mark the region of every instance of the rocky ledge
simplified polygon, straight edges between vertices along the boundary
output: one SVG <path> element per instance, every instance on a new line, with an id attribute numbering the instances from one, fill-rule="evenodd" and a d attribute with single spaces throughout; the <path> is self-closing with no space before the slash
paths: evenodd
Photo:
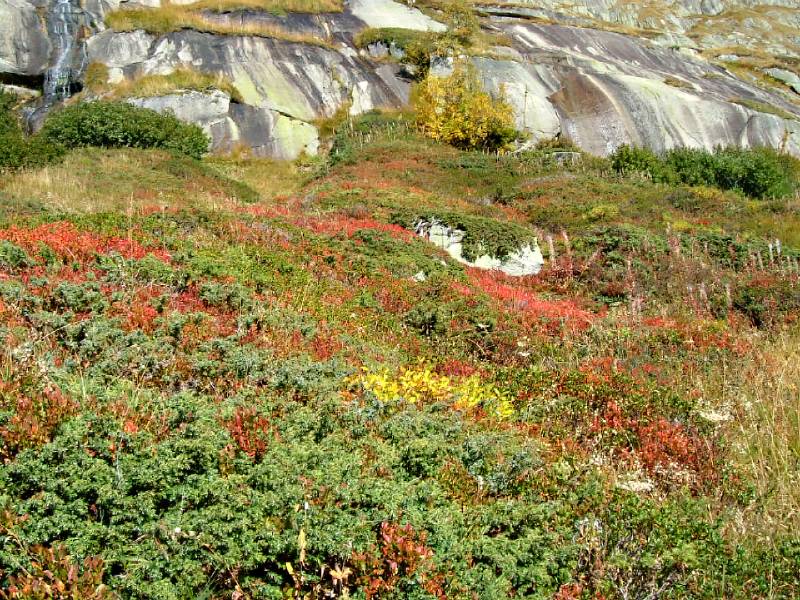
<path id="1" fill-rule="evenodd" d="M 720 6 L 707 2 L 666 3 L 660 22 L 627 22 L 600 1 L 566 13 L 558 2 L 495 8 L 485 6 L 484 29 L 507 42 L 471 58 L 490 90 L 504 93 L 515 109 L 519 127 L 536 139 L 566 134 L 587 151 L 603 156 L 625 142 L 660 150 L 678 146 L 712 148 L 719 145 L 772 146 L 800 156 L 800 96 L 790 89 L 798 74 L 783 68 L 771 77 L 788 81 L 785 94 L 768 90 L 738 76 L 681 44 L 665 45 L 662 40 L 586 27 L 588 18 L 628 25 L 665 27 L 663 35 L 676 36 L 694 32 L 704 18 L 721 18 Z M 397 108 L 407 103 L 410 85 L 399 62 L 355 48 L 354 35 L 370 26 L 440 31 L 444 26 L 418 10 L 390 0 L 350 0 L 342 14 L 275 16 L 267 13 L 237 12 L 220 15 L 216 19 L 275 23 L 287 30 L 324 36 L 330 43 L 321 45 L 250 36 L 218 35 L 187 30 L 160 35 L 104 30 L 102 14 L 116 3 L 97 3 L 86 5 L 96 32 L 85 41 L 88 61 L 106 65 L 110 82 L 185 68 L 225 76 L 240 93 L 236 99 L 224 92 L 174 91 L 163 97 L 131 99 L 136 104 L 175 112 L 179 117 L 201 124 L 212 136 L 214 150 L 223 152 L 245 145 L 256 155 L 289 158 L 317 152 L 319 142 L 316 123 L 347 106 L 352 115 L 380 107 Z M 33 76 L 44 74 L 51 60 L 49 41 L 31 1 L 7 0 L 0 8 L 0 72 Z M 540 22 L 532 12 L 544 11 L 551 21 L 557 16 L 568 25 Z M 436 62 L 434 72 L 446 72 L 451 58 Z M 785 47 L 792 46 L 791 38 L 783 38 Z"/>

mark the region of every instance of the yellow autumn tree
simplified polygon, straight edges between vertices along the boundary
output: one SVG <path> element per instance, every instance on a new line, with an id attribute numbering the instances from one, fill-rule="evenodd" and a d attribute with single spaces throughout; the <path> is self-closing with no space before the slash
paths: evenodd
<path id="1" fill-rule="evenodd" d="M 494 98 L 484 89 L 474 67 L 460 62 L 449 77 L 428 76 L 417 86 L 413 99 L 418 129 L 427 137 L 464 149 L 503 150 L 519 135 L 514 125 L 513 110 L 504 97 Z"/>

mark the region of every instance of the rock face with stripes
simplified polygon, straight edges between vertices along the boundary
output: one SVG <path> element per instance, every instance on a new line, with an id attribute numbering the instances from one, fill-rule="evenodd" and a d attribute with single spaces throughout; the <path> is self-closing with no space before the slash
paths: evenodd
<path id="1" fill-rule="evenodd" d="M 506 45 L 490 48 L 486 55 L 471 57 L 489 90 L 504 95 L 514 108 L 518 126 L 535 140 L 563 134 L 586 150 L 601 156 L 626 142 L 661 150 L 677 146 L 712 148 L 719 145 L 769 145 L 800 155 L 799 96 L 787 82 L 783 93 L 767 91 L 735 75 L 719 63 L 706 60 L 697 52 L 709 43 L 728 43 L 723 25 L 729 21 L 729 4 L 711 0 L 651 0 L 649 11 L 620 11 L 618 0 L 528 2 L 499 3 L 482 22 L 486 31 L 506 40 Z M 316 123 L 346 108 L 353 114 L 407 105 L 411 85 L 395 49 L 356 49 L 355 36 L 368 27 L 391 27 L 441 32 L 445 25 L 406 4 L 385 0 L 348 0 L 342 13 L 310 15 L 239 11 L 205 15 L 228 25 L 277 25 L 285 31 L 326 39 L 326 44 L 298 43 L 263 37 L 219 35 L 186 30 L 161 35 L 104 30 L 103 13 L 121 4 L 115 0 L 88 0 L 81 4 L 94 33 L 86 42 L 86 62 L 106 65 L 110 83 L 150 74 L 168 74 L 182 67 L 224 76 L 239 90 L 236 99 L 221 91 L 205 93 L 178 90 L 160 98 L 135 98 L 130 101 L 201 124 L 212 137 L 214 151 L 224 152 L 247 146 L 255 155 L 287 158 L 316 153 L 320 144 Z M 54 66 L 54 42 L 42 26 L 30 21 L 36 10 L 27 0 L 0 0 L 0 72 L 41 76 Z M 759 7 L 757 0 L 735 0 L 750 17 L 750 29 L 764 26 L 782 6 Z M 661 34 L 650 38 L 608 31 L 609 23 L 629 27 L 661 27 Z M 791 53 L 794 38 L 783 30 L 787 23 L 775 22 L 775 43 Z M 441 56 L 432 72 L 444 74 L 451 59 Z M 543 24 L 531 18 L 545 15 L 564 24 Z M 791 83 L 798 74 L 783 68 L 780 76 Z M 159 0 L 138 0 L 137 5 L 158 6 Z M 709 19 L 721 26 L 717 31 L 709 26 Z"/>
<path id="2" fill-rule="evenodd" d="M 498 93 L 503 89 L 514 106 L 519 127 L 527 131 L 536 139 L 561 134 L 569 137 L 584 149 L 603 156 L 624 143 L 646 146 L 658 151 L 676 147 L 755 146 L 768 145 L 800 155 L 800 122 L 787 116 L 799 115 L 798 106 L 787 99 L 765 91 L 736 77 L 723 68 L 681 51 L 649 45 L 637 38 L 610 32 L 552 25 L 521 24 L 509 20 L 500 27 L 514 41 L 515 55 L 507 60 L 473 58 L 487 86 Z M 777 115 L 753 110 L 749 106 L 770 106 Z"/>

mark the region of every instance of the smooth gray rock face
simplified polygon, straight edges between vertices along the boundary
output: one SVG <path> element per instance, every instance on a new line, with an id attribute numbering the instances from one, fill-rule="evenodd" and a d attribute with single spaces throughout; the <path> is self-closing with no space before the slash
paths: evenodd
<path id="1" fill-rule="evenodd" d="M 35 6 L 25 0 L 0 0 L 0 73 L 30 76 L 42 75 L 49 65 L 50 44 L 42 22 L 36 12 Z"/>
<path id="2" fill-rule="evenodd" d="M 584 149 L 603 156 L 625 143 L 647 146 L 658 151 L 678 146 L 712 148 L 718 145 L 768 145 L 800 155 L 800 139 L 796 132 L 798 123 L 748 109 L 730 101 L 735 98 L 754 100 L 800 116 L 798 107 L 736 78 L 719 68 L 676 51 L 648 46 L 636 38 L 602 31 L 507 21 L 502 27 L 513 40 L 523 60 L 473 59 L 488 88 L 504 94 L 515 109 L 518 125 L 537 139 L 564 133 Z"/>
<path id="3" fill-rule="evenodd" d="M 118 72 L 128 78 L 149 74 L 168 74 L 179 68 L 191 68 L 210 73 L 221 74 L 234 83 L 245 101 L 243 105 L 229 104 L 229 118 L 236 128 L 209 128 L 214 139 L 213 149 L 221 151 L 240 143 L 249 145 L 257 155 L 293 158 L 303 152 L 315 154 L 319 144 L 316 129 L 311 122 L 321 117 L 331 116 L 341 107 L 349 103 L 351 113 L 356 114 L 380 107 L 397 107 L 408 101 L 408 87 L 398 80 L 388 65 L 374 65 L 357 56 L 327 48 L 256 37 L 223 37 L 189 31 L 177 32 L 157 39 L 141 32 L 121 33 L 106 31 L 94 37 L 88 45 L 90 61 L 105 63 L 113 68 L 112 79 Z"/>
<path id="4" fill-rule="evenodd" d="M 800 109 L 781 96 L 768 93 L 681 48 L 731 43 L 730 33 L 698 32 L 697 27 L 728 20 L 730 7 L 764 6 L 767 0 L 655 0 L 641 4 L 611 0 L 520 0 L 486 9 L 495 14 L 487 24 L 505 34 L 512 46 L 493 48 L 488 56 L 471 58 L 489 90 L 504 95 L 514 109 L 517 125 L 536 140 L 565 134 L 590 153 L 607 154 L 625 142 L 662 150 L 677 146 L 713 148 L 718 145 L 770 145 L 800 155 L 800 123 L 751 110 L 731 100 L 755 101 L 800 116 Z M 396 108 L 408 103 L 410 83 L 400 64 L 402 56 L 398 49 L 379 45 L 360 51 L 355 48 L 353 37 L 369 25 L 440 31 L 443 25 L 407 5 L 389 0 L 348 0 L 343 13 L 275 15 L 252 10 L 206 15 L 226 24 L 264 24 L 328 39 L 330 48 L 249 36 L 219 36 L 186 30 L 159 36 L 139 31 L 124 33 L 104 30 L 103 17 L 109 10 L 126 6 L 158 5 L 161 0 L 83 0 L 82 5 L 95 33 L 87 42 L 88 61 L 106 64 L 111 83 L 148 74 L 168 74 L 181 67 L 222 75 L 237 87 L 243 102 L 232 102 L 226 94 L 185 92 L 139 102 L 158 110 L 171 110 L 183 118 L 199 123 L 213 137 L 213 150 L 223 152 L 245 144 L 255 155 L 288 158 L 317 151 L 319 144 L 315 120 L 331 116 L 345 105 L 353 115 L 379 107 Z M 38 19 L 33 2 L 45 9 L 52 0 L 0 0 L 0 72 L 40 75 L 47 69 L 51 46 Z M 800 29 L 800 10 L 787 12 L 785 7 L 797 7 L 797 0 L 773 0 L 757 14 L 767 14 L 742 27 L 743 44 L 779 9 L 782 35 L 774 43 L 780 46 L 790 39 L 793 23 Z M 584 27 L 599 21 L 637 27 L 657 27 L 665 33 L 651 40 Z M 454 57 L 439 57 L 433 61 L 431 73 L 444 77 L 453 70 Z M 784 69 L 767 72 L 798 90 L 800 80 L 796 73 Z M 520 15 L 552 18 L 566 25 L 542 25 Z"/>
<path id="5" fill-rule="evenodd" d="M 800 94 L 800 76 L 797 74 L 787 70 L 778 68 L 771 68 L 764 71 L 769 75 L 781 81 L 791 88 L 795 93 Z"/>
<path id="6" fill-rule="evenodd" d="M 313 154 L 317 153 L 319 142 L 316 129 L 311 126 L 265 109 L 233 104 L 228 94 L 218 91 L 204 93 L 188 90 L 158 97 L 129 99 L 128 103 L 163 113 L 170 112 L 182 120 L 200 125 L 213 141 L 213 151 L 228 152 L 240 146 L 249 147 L 255 155 L 291 159 L 302 153 Z"/>
<path id="7" fill-rule="evenodd" d="M 131 104 L 160 112 L 171 112 L 181 120 L 200 124 L 209 134 L 213 128 L 219 127 L 227 120 L 230 106 L 230 97 L 225 93 L 218 91 L 213 91 L 209 93 L 203 93 L 195 91 L 180 91 L 165 96 L 146 98 L 134 98 L 127 100 Z"/>
<path id="8" fill-rule="evenodd" d="M 426 16 L 418 10 L 390 0 L 350 0 L 348 10 L 369 27 L 382 28 L 390 27 L 424 31 L 442 32 L 446 30 L 446 26 Z"/>

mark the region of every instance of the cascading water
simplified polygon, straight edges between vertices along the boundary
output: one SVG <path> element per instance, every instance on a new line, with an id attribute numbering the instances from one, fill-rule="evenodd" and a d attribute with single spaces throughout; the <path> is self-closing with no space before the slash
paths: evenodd
<path id="1" fill-rule="evenodd" d="M 80 37 L 83 21 L 83 12 L 79 5 L 73 5 L 73 0 L 55 0 L 48 15 L 48 31 L 54 50 L 55 61 L 47 71 L 45 77 L 43 94 L 45 106 L 51 106 L 55 103 L 68 97 L 73 93 L 77 77 L 84 65 L 85 59 L 85 52 Z"/>
<path id="2" fill-rule="evenodd" d="M 39 103 L 23 110 L 28 131 L 33 132 L 39 129 L 49 111 L 58 103 L 71 96 L 79 87 L 79 78 L 86 65 L 87 57 L 83 37 L 86 18 L 79 0 L 51 0 L 46 20 L 48 36 L 52 45 L 51 64 L 45 74 L 42 99 Z"/>

